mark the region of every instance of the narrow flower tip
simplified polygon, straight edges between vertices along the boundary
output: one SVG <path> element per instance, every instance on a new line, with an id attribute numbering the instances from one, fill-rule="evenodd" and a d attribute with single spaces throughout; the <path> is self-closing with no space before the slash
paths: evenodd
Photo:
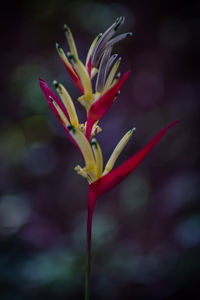
<path id="1" fill-rule="evenodd" d="M 96 149 L 97 147 L 97 140 L 94 138 L 92 138 L 91 143 L 91 145 L 95 147 Z"/>
<path id="2" fill-rule="evenodd" d="M 39 83 L 44 83 L 45 81 L 41 78 L 39 77 L 38 79 Z"/>
<path id="3" fill-rule="evenodd" d="M 59 55 L 62 57 L 64 56 L 64 52 L 61 46 L 59 45 L 61 44 L 56 43 L 56 49 Z"/>
<path id="4" fill-rule="evenodd" d="M 179 119 L 174 121 L 168 125 L 168 128 L 170 128 L 179 123 L 180 122 L 182 121 Z"/>
<path id="5" fill-rule="evenodd" d="M 125 17 L 123 16 L 119 17 L 118 17 L 115 22 L 116 24 L 115 28 L 114 29 L 116 32 L 117 30 L 121 24 L 123 24 L 125 20 Z"/>
<path id="6" fill-rule="evenodd" d="M 56 89 L 60 88 L 59 87 L 59 82 L 55 80 L 54 79 L 53 83 Z"/>
<path id="7" fill-rule="evenodd" d="M 130 128 L 129 133 L 130 135 L 133 134 L 133 133 L 136 129 L 136 127 L 135 127 L 131 129 Z"/>
<path id="8" fill-rule="evenodd" d="M 68 52 L 67 55 L 67 57 L 72 64 L 75 64 L 76 62 L 76 60 L 74 56 L 71 52 Z"/>
<path id="9" fill-rule="evenodd" d="M 65 24 L 64 23 L 63 27 L 65 31 L 65 32 L 69 32 L 69 27 Z"/>
<path id="10" fill-rule="evenodd" d="M 68 126 L 67 124 L 67 129 L 73 134 L 75 134 L 76 131 L 74 126 L 70 124 Z"/>
<path id="11" fill-rule="evenodd" d="M 119 79 L 121 77 L 121 73 L 119 71 L 116 75 L 115 79 Z"/>
<path id="12" fill-rule="evenodd" d="M 117 65 L 118 64 L 121 62 L 122 58 L 123 57 L 119 57 L 117 61 Z"/>
<path id="13" fill-rule="evenodd" d="M 99 33 L 97 37 L 97 42 L 99 40 L 103 33 Z"/>
<path id="14" fill-rule="evenodd" d="M 132 32 L 128 32 L 126 35 L 126 37 L 132 36 L 134 34 Z"/>
<path id="15" fill-rule="evenodd" d="M 61 49 L 61 48 L 60 44 L 56 43 L 56 48 L 59 52 Z"/>

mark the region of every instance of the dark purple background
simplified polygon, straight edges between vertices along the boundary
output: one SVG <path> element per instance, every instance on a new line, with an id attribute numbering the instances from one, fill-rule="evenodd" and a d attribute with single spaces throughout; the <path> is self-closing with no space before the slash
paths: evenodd
<path id="1" fill-rule="evenodd" d="M 163 127 L 173 120 L 181 119 L 181 123 L 171 130 L 149 155 L 138 169 L 116 188 L 99 199 L 94 216 L 93 241 L 92 300 L 107 299 L 113 300 L 130 299 L 176 299 L 183 296 L 193 300 L 195 292 L 200 296 L 198 280 L 199 276 L 200 216 L 198 162 L 199 150 L 199 106 L 198 95 L 199 89 L 197 60 L 199 55 L 198 19 L 199 5 L 191 1 L 186 4 L 179 1 L 135 1 L 131 4 L 127 1 L 106 2 L 71 1 L 36 1 L 4 2 L 2 9 L 1 26 L 2 54 L 1 73 L 3 85 L 1 92 L 0 181 L 0 292 L 2 300 L 35 299 L 83 299 L 84 287 L 85 225 L 87 202 L 87 183 L 72 170 L 78 164 L 83 165 L 80 155 L 69 141 L 59 123 L 51 113 L 39 88 L 37 77 L 43 77 L 53 89 L 52 81 L 56 79 L 64 84 L 75 100 L 79 95 L 59 59 L 54 46 L 58 41 L 67 52 L 67 45 L 62 27 L 65 22 L 71 27 L 78 47 L 80 57 L 84 60 L 89 46 L 95 36 L 109 26 L 117 16 L 126 15 L 126 22 L 120 31 L 132 31 L 134 35 L 116 46 L 113 51 L 122 56 L 121 71 L 131 70 L 131 75 L 125 84 L 118 99 L 101 122 L 103 131 L 98 137 L 103 150 L 105 162 L 122 135 L 132 127 L 138 128 L 116 164 L 121 163 L 142 147 Z M 81 120 L 86 121 L 83 109 L 75 102 Z"/>

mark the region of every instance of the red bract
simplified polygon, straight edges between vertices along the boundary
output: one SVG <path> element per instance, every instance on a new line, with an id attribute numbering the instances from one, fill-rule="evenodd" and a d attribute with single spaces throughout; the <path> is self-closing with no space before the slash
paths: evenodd
<path id="1" fill-rule="evenodd" d="M 92 105 L 89 110 L 87 114 L 87 118 L 86 135 L 87 139 L 90 140 L 91 133 L 94 123 L 102 118 L 111 106 L 115 98 L 115 97 L 128 77 L 130 73 L 129 71 L 125 73 L 121 79 L 95 102 Z"/>
<path id="2" fill-rule="evenodd" d="M 67 111 L 61 100 L 59 99 L 49 87 L 48 85 L 43 79 L 39 78 L 38 80 L 40 85 L 40 87 L 48 103 L 48 104 L 53 112 L 57 117 L 60 121 L 62 124 L 62 122 L 58 113 L 50 98 L 50 97 L 56 102 L 63 112 L 69 121 L 69 116 Z"/>
<path id="3" fill-rule="evenodd" d="M 169 129 L 179 122 L 178 120 L 171 123 L 166 127 L 159 132 L 148 144 L 137 153 L 130 158 L 121 165 L 115 169 L 89 185 L 89 205 L 93 211 L 93 209 L 95 204 L 96 198 L 109 190 L 115 186 L 119 183 L 135 169 L 143 160 L 147 155 L 149 152 L 159 141 L 165 134 Z"/>
<path id="4" fill-rule="evenodd" d="M 70 123 L 70 119 L 67 111 L 61 100 L 59 99 L 49 87 L 47 83 L 43 79 L 39 78 L 38 80 L 40 85 L 40 87 L 44 95 L 46 100 L 47 100 L 48 104 L 52 111 L 56 116 L 59 120 L 64 129 L 68 136 L 71 141 L 81 153 L 84 160 L 85 161 L 83 154 L 79 147 L 70 134 L 68 129 L 61 119 L 55 107 L 50 98 L 51 98 L 56 102 L 67 118 Z"/>

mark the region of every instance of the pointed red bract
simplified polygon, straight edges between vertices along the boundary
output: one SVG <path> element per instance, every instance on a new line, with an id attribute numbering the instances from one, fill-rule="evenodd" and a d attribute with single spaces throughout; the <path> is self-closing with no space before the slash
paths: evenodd
<path id="1" fill-rule="evenodd" d="M 43 79 L 39 78 L 38 80 L 39 80 L 40 87 L 50 107 L 53 112 L 58 118 L 61 122 L 61 120 L 55 107 L 50 98 L 51 97 L 57 104 L 63 112 L 69 121 L 70 120 L 69 117 L 68 113 L 63 103 L 62 102 L 49 87 L 47 83 Z"/>
<path id="2" fill-rule="evenodd" d="M 39 83 L 42 91 L 48 103 L 48 104 L 52 111 L 56 116 L 59 120 L 64 129 L 72 143 L 74 144 L 81 153 L 84 160 L 84 157 L 79 147 L 70 134 L 68 129 L 61 119 L 54 105 L 50 99 L 50 97 L 57 103 L 67 118 L 70 123 L 70 120 L 66 109 L 64 105 L 61 100 L 57 97 L 49 87 L 48 85 L 43 79 L 39 78 Z"/>
<path id="3" fill-rule="evenodd" d="M 115 186 L 119 183 L 135 169 L 143 160 L 149 152 L 159 141 L 165 134 L 172 127 L 180 121 L 176 121 L 171 123 L 166 127 L 159 132 L 146 146 L 137 153 L 130 158 L 121 165 L 112 171 L 91 184 L 89 189 L 93 190 L 93 193 L 98 196 L 99 196 L 109 190 Z"/>
<path id="4" fill-rule="evenodd" d="M 88 112 L 87 117 L 86 136 L 89 141 L 90 139 L 91 133 L 94 123 L 102 118 L 111 106 L 118 92 L 121 88 L 130 73 L 131 72 L 126 72 L 121 79 L 95 102 L 93 103 Z"/>
<path id="5" fill-rule="evenodd" d="M 65 62 L 61 57 L 61 59 L 72 80 L 79 89 L 80 90 L 82 94 L 84 94 L 84 90 L 82 85 L 81 82 L 81 81 L 78 75 L 75 75 L 74 73 Z M 74 70 L 76 74 L 77 74 L 75 70 Z"/>

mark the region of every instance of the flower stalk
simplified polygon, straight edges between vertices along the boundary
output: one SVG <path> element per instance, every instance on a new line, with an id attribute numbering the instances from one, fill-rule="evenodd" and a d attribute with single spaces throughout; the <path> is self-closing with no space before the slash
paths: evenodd
<path id="1" fill-rule="evenodd" d="M 92 222 L 94 209 L 97 197 L 93 190 L 89 187 L 88 196 L 88 203 L 87 222 L 87 231 L 86 250 L 86 255 L 85 274 L 85 300 L 89 300 L 90 298 L 90 282 L 91 264 L 91 249 L 92 231 Z"/>

